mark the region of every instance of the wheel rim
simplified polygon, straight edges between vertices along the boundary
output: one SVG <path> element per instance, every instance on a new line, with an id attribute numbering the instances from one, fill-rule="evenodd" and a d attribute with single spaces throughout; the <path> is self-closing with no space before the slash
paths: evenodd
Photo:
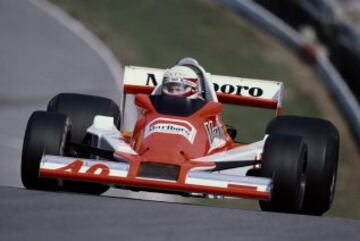
<path id="1" fill-rule="evenodd" d="M 69 119 L 66 119 L 65 126 L 62 134 L 60 146 L 59 148 L 59 152 L 60 156 L 63 156 L 65 153 L 66 145 L 69 141 L 70 140 L 70 136 L 68 134 L 70 129 L 69 125 L 70 125 Z"/>
<path id="2" fill-rule="evenodd" d="M 306 176 L 304 172 L 301 176 L 300 182 L 299 199 L 298 209 L 299 211 L 302 207 L 304 202 L 305 195 L 306 183 Z"/>
<path id="3" fill-rule="evenodd" d="M 336 177 L 336 172 L 333 172 L 331 180 L 330 190 L 329 201 L 330 205 L 333 202 L 335 194 Z"/>
<path id="4" fill-rule="evenodd" d="M 301 175 L 300 176 L 300 183 L 299 198 L 298 209 L 299 211 L 302 207 L 304 202 L 305 197 L 306 183 L 306 178 L 307 160 L 307 150 L 303 151 L 303 152 L 301 156 L 303 162 Z"/>

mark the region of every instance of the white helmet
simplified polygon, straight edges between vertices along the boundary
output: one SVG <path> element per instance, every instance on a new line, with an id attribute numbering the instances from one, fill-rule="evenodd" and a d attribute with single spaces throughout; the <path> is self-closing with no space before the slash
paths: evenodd
<path id="1" fill-rule="evenodd" d="M 201 92 L 200 87 L 200 81 L 198 76 L 194 70 L 186 66 L 182 66 L 178 65 L 180 66 L 175 66 L 165 72 L 162 83 L 162 93 L 167 95 L 176 96 L 195 98 L 197 98 Z"/>

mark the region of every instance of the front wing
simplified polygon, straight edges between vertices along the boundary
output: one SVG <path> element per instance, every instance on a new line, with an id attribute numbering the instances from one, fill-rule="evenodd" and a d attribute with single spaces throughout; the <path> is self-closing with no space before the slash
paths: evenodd
<path id="1" fill-rule="evenodd" d="M 143 177 L 130 175 L 131 169 L 129 163 L 91 159 L 82 159 L 50 155 L 44 155 L 41 160 L 39 173 L 40 177 L 45 177 L 58 179 L 73 180 L 100 183 L 106 184 L 111 186 L 124 187 L 133 187 L 147 189 L 151 189 L 169 191 L 177 191 L 181 192 L 209 194 L 250 198 L 266 200 L 270 200 L 271 179 L 258 177 L 241 176 L 221 174 L 217 172 L 211 172 L 195 170 L 188 172 L 183 180 L 171 180 Z"/>

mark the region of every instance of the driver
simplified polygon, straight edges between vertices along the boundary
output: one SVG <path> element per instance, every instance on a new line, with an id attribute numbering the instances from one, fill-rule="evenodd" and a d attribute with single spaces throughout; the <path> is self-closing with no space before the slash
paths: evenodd
<path id="1" fill-rule="evenodd" d="M 189 67 L 185 66 L 178 65 L 171 68 L 167 70 L 164 74 L 162 84 L 162 94 L 171 96 L 186 97 L 192 99 L 201 98 L 201 94 L 200 81 L 199 77 L 193 69 Z"/>

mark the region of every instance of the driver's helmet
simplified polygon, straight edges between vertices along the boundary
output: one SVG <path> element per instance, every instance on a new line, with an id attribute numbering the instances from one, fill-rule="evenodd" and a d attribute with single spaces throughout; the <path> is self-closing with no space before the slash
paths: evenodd
<path id="1" fill-rule="evenodd" d="M 201 90 L 200 89 L 200 81 L 198 76 L 195 71 L 191 68 L 186 66 L 174 66 L 166 71 L 164 74 L 162 84 L 162 93 L 166 95 L 183 97 L 196 98 L 200 97 Z"/>

